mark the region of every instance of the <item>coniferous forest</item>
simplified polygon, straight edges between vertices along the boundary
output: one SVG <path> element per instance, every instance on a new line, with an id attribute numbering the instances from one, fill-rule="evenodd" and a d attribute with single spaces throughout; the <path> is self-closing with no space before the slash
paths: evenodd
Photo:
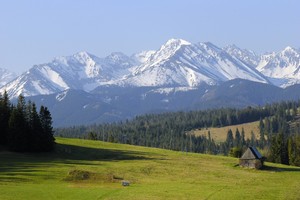
<path id="1" fill-rule="evenodd" d="M 159 114 L 148 114 L 143 116 L 139 116 L 134 119 L 116 123 L 85 126 L 77 126 L 65 128 L 60 128 L 56 130 L 56 135 L 66 137 L 73 137 L 136 145 L 174 150 L 188 152 L 204 153 L 226 155 L 240 157 L 244 151 L 248 146 L 255 146 L 262 150 L 269 161 L 280 163 L 300 166 L 300 120 L 298 122 L 300 101 L 296 102 L 286 102 L 276 103 L 262 107 L 249 107 L 242 109 L 225 108 L 202 111 L 178 112 Z M 191 130 L 212 127 L 221 127 L 240 124 L 255 121 L 259 121 L 259 138 L 255 137 L 253 132 L 250 138 L 246 139 L 244 130 L 228 130 L 226 141 L 218 143 L 209 136 L 196 136 L 190 133 Z"/>
<path id="2" fill-rule="evenodd" d="M 42 152 L 49 151 L 53 150 L 54 146 L 54 140 L 51 114 L 47 107 L 41 106 L 38 113 L 35 103 L 31 102 L 26 102 L 24 97 L 21 94 L 18 98 L 17 105 L 11 104 L 6 91 L 4 94 L 0 96 L 0 122 L 1 120 L 0 129 L 0 144 L 9 150 L 19 152 Z"/>
<path id="3" fill-rule="evenodd" d="M 242 109 L 225 108 L 201 111 L 177 112 L 158 114 L 150 114 L 138 116 L 134 119 L 116 123 L 85 126 L 78 126 L 56 129 L 56 136 L 73 137 L 136 145 L 174 150 L 178 151 L 227 155 L 236 157 L 240 157 L 245 149 L 249 146 L 255 146 L 263 150 L 268 160 L 274 162 L 300 166 L 300 115 L 299 113 L 300 101 L 296 102 L 286 102 L 276 103 L 262 107 L 249 107 Z M 41 106 L 38 113 L 35 103 L 30 101 L 26 102 L 24 97 L 20 95 L 16 105 L 11 104 L 6 91 L 0 98 L 0 145 L 12 151 L 23 152 L 36 152 L 49 151 L 53 150 L 55 142 L 51 114 L 47 107 Z M 251 138 L 245 138 L 245 134 L 244 129 L 228 130 L 227 136 L 225 142 L 215 142 L 208 132 L 208 136 L 194 136 L 190 131 L 196 129 L 201 129 L 211 127 L 221 127 L 246 123 L 255 121 L 259 121 L 259 138 L 255 137 L 255 133 L 251 133 Z"/>

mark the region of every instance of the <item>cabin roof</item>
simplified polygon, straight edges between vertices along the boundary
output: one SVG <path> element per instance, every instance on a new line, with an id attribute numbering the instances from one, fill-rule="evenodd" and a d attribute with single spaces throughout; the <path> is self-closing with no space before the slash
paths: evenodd
<path id="1" fill-rule="evenodd" d="M 259 152 L 255 147 L 248 147 L 248 148 L 241 158 L 242 159 L 262 159 L 262 156 Z"/>

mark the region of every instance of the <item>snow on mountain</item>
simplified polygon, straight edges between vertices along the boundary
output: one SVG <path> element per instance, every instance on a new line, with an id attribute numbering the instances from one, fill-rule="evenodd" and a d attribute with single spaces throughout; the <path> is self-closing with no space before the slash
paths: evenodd
<path id="1" fill-rule="evenodd" d="M 240 60 L 250 66 L 254 68 L 257 66 L 260 60 L 260 56 L 256 55 L 256 53 L 250 50 L 240 48 L 235 45 L 229 45 L 224 48 L 223 49 L 230 55 Z"/>
<path id="2" fill-rule="evenodd" d="M 210 66 L 211 70 L 212 70 L 217 74 L 219 79 L 223 81 L 231 80 L 236 78 L 249 80 L 251 81 L 264 83 L 268 83 L 268 80 L 260 73 L 255 69 L 254 69 L 238 59 L 230 55 L 225 51 L 224 50 L 217 47 L 211 43 L 199 43 L 199 46 L 203 49 L 209 53 L 208 58 L 209 58 L 207 62 Z M 212 63 L 209 63 L 210 60 L 212 60 Z"/>
<path id="3" fill-rule="evenodd" d="M 71 56 L 61 57 L 55 58 L 52 62 L 34 66 L 28 71 L 17 78 L 0 89 L 0 91 L 6 89 L 10 97 L 15 97 L 21 94 L 25 96 L 31 96 L 43 94 L 50 94 L 62 91 L 68 89 L 80 89 L 86 91 L 90 91 L 102 84 L 106 84 L 113 80 L 116 80 L 129 73 L 129 68 L 135 63 L 132 59 L 121 53 L 114 53 L 103 59 L 97 57 L 86 52 L 80 52 Z"/>
<path id="4" fill-rule="evenodd" d="M 184 46 L 191 45 L 191 43 L 181 39 L 171 39 L 167 41 L 166 44 L 162 45 L 160 49 L 152 55 L 148 61 L 153 65 L 154 65 L 157 63 L 161 63 L 165 61 L 176 53 L 180 48 Z"/>
<path id="5" fill-rule="evenodd" d="M 0 87 L 4 86 L 6 84 L 12 80 L 18 76 L 14 73 L 9 71 L 10 70 L 0 68 Z"/>
<path id="6" fill-rule="evenodd" d="M 294 48 L 288 46 L 283 50 L 277 53 L 273 53 L 262 55 L 261 59 L 256 69 L 266 76 L 272 78 L 274 84 L 282 87 L 286 87 L 293 84 L 300 83 L 300 51 Z"/>
<path id="7" fill-rule="evenodd" d="M 81 90 L 89 92 L 100 86 L 137 87 L 176 88 L 184 88 L 184 90 L 192 90 L 203 84 L 208 85 L 217 85 L 223 82 L 238 78 L 263 83 L 271 83 L 275 85 L 286 86 L 300 82 L 300 69 L 299 71 L 300 55 L 299 50 L 289 47 L 278 53 L 265 54 L 260 59 L 254 52 L 239 48 L 234 45 L 228 46 L 222 49 L 209 42 L 193 44 L 187 41 L 180 39 L 170 39 L 156 51 L 145 51 L 135 54 L 130 57 L 122 53 L 118 52 L 113 53 L 104 58 L 100 58 L 86 52 L 80 52 L 70 56 L 65 56 L 57 57 L 52 61 L 48 63 L 33 66 L 30 70 L 8 83 L 4 82 L 0 86 L 0 92 L 7 90 L 10 97 L 16 97 L 20 94 L 27 96 L 50 94 L 64 91 L 68 89 Z M 160 91 L 168 92 L 168 89 Z M 0 70 L 0 75 L 4 73 Z"/>
<path id="8" fill-rule="evenodd" d="M 172 86 L 193 87 L 198 86 L 203 83 L 214 85 L 221 82 L 237 78 L 241 78 L 259 82 L 267 83 L 268 81 L 259 72 L 242 62 L 238 59 L 231 56 L 223 50 L 219 48 L 211 43 L 206 43 L 192 44 L 184 40 L 178 39 L 171 39 L 161 46 L 159 50 L 152 54 L 148 60 L 137 68 L 135 72 L 124 79 L 125 84 L 137 86 Z"/>
<path id="9" fill-rule="evenodd" d="M 149 51 L 144 51 L 137 53 L 133 55 L 132 54 L 132 58 L 138 63 L 141 64 L 146 62 L 155 52 L 156 51 L 151 50 Z"/>

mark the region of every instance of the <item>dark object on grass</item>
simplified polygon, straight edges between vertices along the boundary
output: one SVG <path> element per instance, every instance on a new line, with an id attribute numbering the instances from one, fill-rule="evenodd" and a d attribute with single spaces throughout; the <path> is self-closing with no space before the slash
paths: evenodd
<path id="1" fill-rule="evenodd" d="M 130 186 L 130 182 L 125 180 L 122 181 L 122 186 Z"/>

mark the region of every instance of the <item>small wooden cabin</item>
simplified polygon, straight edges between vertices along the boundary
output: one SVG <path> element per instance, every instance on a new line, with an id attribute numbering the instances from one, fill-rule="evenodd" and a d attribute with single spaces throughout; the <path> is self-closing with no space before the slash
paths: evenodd
<path id="1" fill-rule="evenodd" d="M 248 147 L 248 148 L 243 155 L 239 160 L 239 165 L 243 167 L 245 167 L 259 169 L 263 166 L 264 158 L 255 147 Z"/>

